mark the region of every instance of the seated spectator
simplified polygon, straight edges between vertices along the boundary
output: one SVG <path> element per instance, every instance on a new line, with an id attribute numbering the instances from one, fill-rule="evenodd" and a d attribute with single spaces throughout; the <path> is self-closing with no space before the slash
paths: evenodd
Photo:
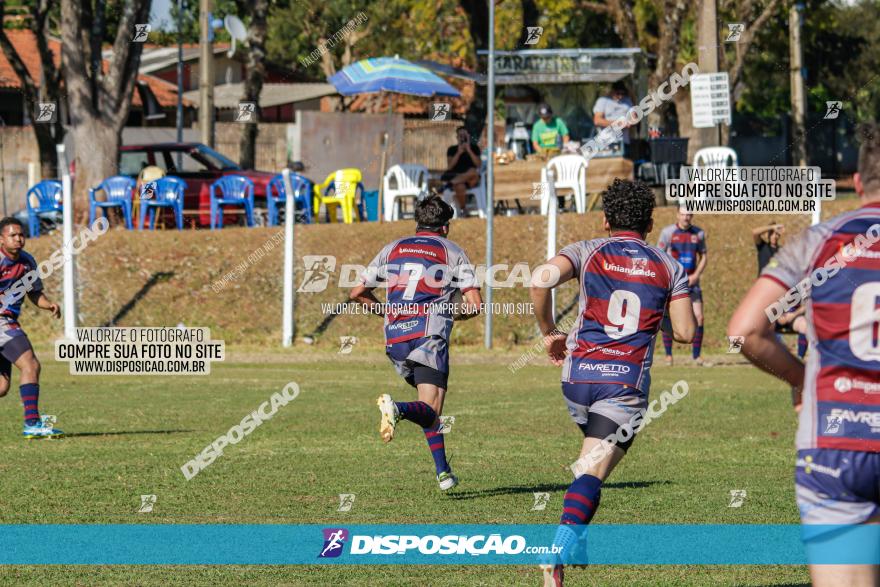
<path id="1" fill-rule="evenodd" d="M 460 216 L 467 216 L 466 207 L 467 189 L 474 187 L 479 184 L 481 160 L 478 151 L 472 143 L 469 133 L 464 126 L 457 128 L 457 143 L 447 149 L 447 171 L 441 176 L 441 180 L 445 182 L 444 189 L 453 189 L 455 196 L 455 201 L 460 212 Z"/>

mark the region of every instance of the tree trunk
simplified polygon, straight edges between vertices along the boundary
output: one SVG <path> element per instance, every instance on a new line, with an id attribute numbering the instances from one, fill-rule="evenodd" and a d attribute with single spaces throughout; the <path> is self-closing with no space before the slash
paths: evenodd
<path id="1" fill-rule="evenodd" d="M 41 168 L 41 178 L 45 179 L 60 178 L 61 174 L 58 165 L 56 146 L 57 142 L 53 135 L 51 128 L 52 125 L 34 123 L 33 126 L 38 146 Z"/>
<path id="2" fill-rule="evenodd" d="M 474 44 L 475 53 L 479 50 L 488 49 L 487 31 L 489 22 L 488 5 L 484 0 L 460 0 L 460 5 L 468 16 L 470 36 Z M 488 112 L 487 97 L 487 86 L 476 85 L 473 99 L 465 116 L 465 125 L 473 138 L 478 141 L 486 122 L 486 117 Z M 480 63 L 478 55 L 476 63 Z"/>
<path id="3" fill-rule="evenodd" d="M 688 146 L 688 161 L 693 161 L 693 156 L 700 147 L 699 142 L 693 139 L 697 136 L 696 130 L 693 126 L 692 121 L 691 101 L 689 87 L 684 87 L 675 93 L 673 100 L 678 123 L 678 137 L 689 137 Z"/>
<path id="4" fill-rule="evenodd" d="M 265 43 L 267 32 L 267 26 L 268 0 L 255 0 L 251 9 L 251 20 L 248 30 L 248 52 L 244 85 L 243 101 L 255 103 L 255 119 L 243 125 L 240 141 L 240 152 L 239 163 L 243 169 L 252 169 L 256 167 L 256 141 L 259 130 L 258 123 L 262 119 L 259 101 L 265 75 Z"/>
<path id="5" fill-rule="evenodd" d="M 75 165 L 77 190 L 74 191 L 74 209 L 76 213 L 75 222 L 87 223 L 89 207 L 88 189 L 95 187 L 104 179 L 117 174 L 118 154 L 121 143 L 121 130 L 116 128 L 112 122 L 104 118 L 95 117 L 82 120 L 72 128 L 76 149 Z"/>

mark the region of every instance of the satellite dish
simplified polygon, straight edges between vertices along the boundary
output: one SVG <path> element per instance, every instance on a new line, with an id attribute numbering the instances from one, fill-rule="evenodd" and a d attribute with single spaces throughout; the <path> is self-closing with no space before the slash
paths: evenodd
<path id="1" fill-rule="evenodd" d="M 231 47 L 227 54 L 230 58 L 234 55 L 236 47 L 236 41 L 245 42 L 247 39 L 247 31 L 245 26 L 239 18 L 233 15 L 226 15 L 223 20 L 224 27 L 229 33 L 232 39 Z"/>

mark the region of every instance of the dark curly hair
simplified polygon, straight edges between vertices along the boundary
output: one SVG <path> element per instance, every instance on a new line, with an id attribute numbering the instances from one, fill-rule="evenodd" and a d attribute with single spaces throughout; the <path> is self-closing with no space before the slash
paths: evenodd
<path id="1" fill-rule="evenodd" d="M 432 195 L 418 202 L 415 207 L 415 219 L 419 229 L 436 231 L 444 226 L 448 225 L 454 214 L 452 207 L 444 201 L 437 195 Z"/>
<path id="2" fill-rule="evenodd" d="M 11 225 L 15 225 L 20 227 L 20 228 L 24 229 L 24 225 L 21 221 L 14 217 L 4 217 L 0 222 L 0 234 L 2 234 L 6 227 Z"/>
<path id="3" fill-rule="evenodd" d="M 613 230 L 630 230 L 644 235 L 652 218 L 652 213 L 655 206 L 655 197 L 651 188 L 641 181 L 628 181 L 615 178 L 613 182 L 602 194 L 602 202 L 606 219 Z"/>

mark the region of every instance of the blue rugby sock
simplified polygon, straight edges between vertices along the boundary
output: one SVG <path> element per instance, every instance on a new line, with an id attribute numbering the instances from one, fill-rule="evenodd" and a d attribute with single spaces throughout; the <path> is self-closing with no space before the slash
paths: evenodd
<path id="1" fill-rule="evenodd" d="M 24 416 L 25 424 L 30 425 L 34 425 L 40 421 L 40 415 L 38 410 L 39 384 L 33 383 L 20 385 L 20 394 L 24 410 Z"/>
<path id="2" fill-rule="evenodd" d="M 802 334 L 798 334 L 797 341 L 797 354 L 799 358 L 803 359 L 807 351 L 808 345 L 806 336 Z"/>
<path id="3" fill-rule="evenodd" d="M 564 497 L 563 506 L 563 513 L 560 520 L 560 524 L 588 524 L 599 507 L 602 481 L 595 476 L 584 474 L 577 478 L 570 486 Z"/>
<path id="4" fill-rule="evenodd" d="M 414 402 L 395 402 L 402 419 L 411 421 L 423 428 L 431 427 L 437 418 L 436 412 L 427 403 L 420 401 Z"/>
<path id="5" fill-rule="evenodd" d="M 702 325 L 698 325 L 692 343 L 692 356 L 694 360 L 700 357 L 701 351 L 704 328 Z"/>
<path id="6" fill-rule="evenodd" d="M 662 331 L 662 340 L 666 356 L 672 356 L 672 348 L 673 340 L 671 334 L 667 333 L 666 331 Z"/>
<path id="7" fill-rule="evenodd" d="M 445 448 L 444 435 L 437 431 L 437 426 L 423 428 L 424 433 L 435 464 L 436 475 L 439 475 L 444 472 L 448 472 L 450 468 L 446 459 Z"/>

